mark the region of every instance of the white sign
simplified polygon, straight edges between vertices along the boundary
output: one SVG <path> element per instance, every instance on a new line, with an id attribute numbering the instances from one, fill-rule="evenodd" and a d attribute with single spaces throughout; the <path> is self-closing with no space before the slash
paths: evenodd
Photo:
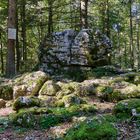
<path id="1" fill-rule="evenodd" d="M 16 40 L 16 29 L 14 28 L 8 28 L 8 39 L 11 39 Z"/>

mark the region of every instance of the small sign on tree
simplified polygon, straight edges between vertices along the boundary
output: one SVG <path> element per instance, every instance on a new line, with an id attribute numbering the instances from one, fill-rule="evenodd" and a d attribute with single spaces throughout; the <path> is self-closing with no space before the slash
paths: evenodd
<path id="1" fill-rule="evenodd" d="M 8 28 L 8 39 L 16 40 L 16 29 L 14 28 Z"/>

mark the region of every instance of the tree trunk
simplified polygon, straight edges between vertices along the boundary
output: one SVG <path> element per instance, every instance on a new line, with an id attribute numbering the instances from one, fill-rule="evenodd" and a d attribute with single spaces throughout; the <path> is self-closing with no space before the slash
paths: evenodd
<path id="1" fill-rule="evenodd" d="M 52 0 L 48 0 L 48 34 L 51 38 L 53 30 L 53 10 L 52 12 L 53 8 L 53 1 Z"/>
<path id="2" fill-rule="evenodd" d="M 80 3 L 80 16 L 81 28 L 88 28 L 88 0 L 81 0 Z"/>
<path id="3" fill-rule="evenodd" d="M 132 14 L 132 0 L 128 1 L 131 2 L 129 4 L 130 8 L 129 6 L 130 14 L 130 58 L 131 68 L 134 68 L 134 60 L 133 47 L 133 27 Z"/>
<path id="4" fill-rule="evenodd" d="M 0 31 L 0 54 L 1 58 L 0 56 L 1 64 L 1 73 L 4 74 L 4 67 L 3 54 L 3 49 L 2 36 Z"/>
<path id="5" fill-rule="evenodd" d="M 23 60 L 25 60 L 26 62 L 27 58 L 27 53 L 26 40 L 26 0 L 23 0 L 22 5 L 22 12 L 21 10 L 22 14 L 22 43 L 23 51 L 22 49 L 23 56 Z"/>
<path id="6" fill-rule="evenodd" d="M 17 30 L 16 39 L 16 71 L 19 72 L 20 70 L 20 60 L 21 60 L 20 56 L 19 45 L 19 40 L 18 35 L 19 29 L 18 25 L 19 27 L 18 22 L 18 10 L 17 8 L 16 15 L 16 26 Z"/>
<path id="7" fill-rule="evenodd" d="M 14 75 L 15 73 L 15 39 L 11 38 L 13 39 L 9 39 L 8 37 L 7 55 L 7 60 L 6 73 L 7 77 L 10 77 Z M 15 29 L 16 25 L 16 0 L 9 0 L 9 4 L 8 15 L 8 28 L 10 28 Z"/>

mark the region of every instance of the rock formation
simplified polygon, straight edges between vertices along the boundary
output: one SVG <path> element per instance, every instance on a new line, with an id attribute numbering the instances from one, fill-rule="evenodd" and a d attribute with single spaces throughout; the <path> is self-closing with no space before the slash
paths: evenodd
<path id="1" fill-rule="evenodd" d="M 110 41 L 108 37 L 104 35 L 98 30 L 94 31 L 90 29 L 84 29 L 77 33 L 76 31 L 72 30 L 66 30 L 62 32 L 57 32 L 53 33 L 51 41 L 50 42 L 48 38 L 45 39 L 45 43 L 41 44 L 39 50 L 40 69 L 50 74 L 60 71 L 68 70 L 73 68 L 81 68 L 79 69 L 101 66 L 109 64 L 109 54 L 111 51 L 112 46 Z"/>

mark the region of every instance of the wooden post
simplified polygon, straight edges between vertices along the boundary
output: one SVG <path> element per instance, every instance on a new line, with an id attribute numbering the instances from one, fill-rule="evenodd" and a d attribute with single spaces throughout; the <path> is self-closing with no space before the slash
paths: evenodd
<path id="1" fill-rule="evenodd" d="M 8 39 L 7 54 L 7 60 L 6 69 L 6 73 L 7 77 L 10 77 L 14 75 L 15 73 L 15 48 L 16 32 L 16 28 L 15 30 L 16 26 L 16 0 L 9 0 L 8 7 Z"/>

